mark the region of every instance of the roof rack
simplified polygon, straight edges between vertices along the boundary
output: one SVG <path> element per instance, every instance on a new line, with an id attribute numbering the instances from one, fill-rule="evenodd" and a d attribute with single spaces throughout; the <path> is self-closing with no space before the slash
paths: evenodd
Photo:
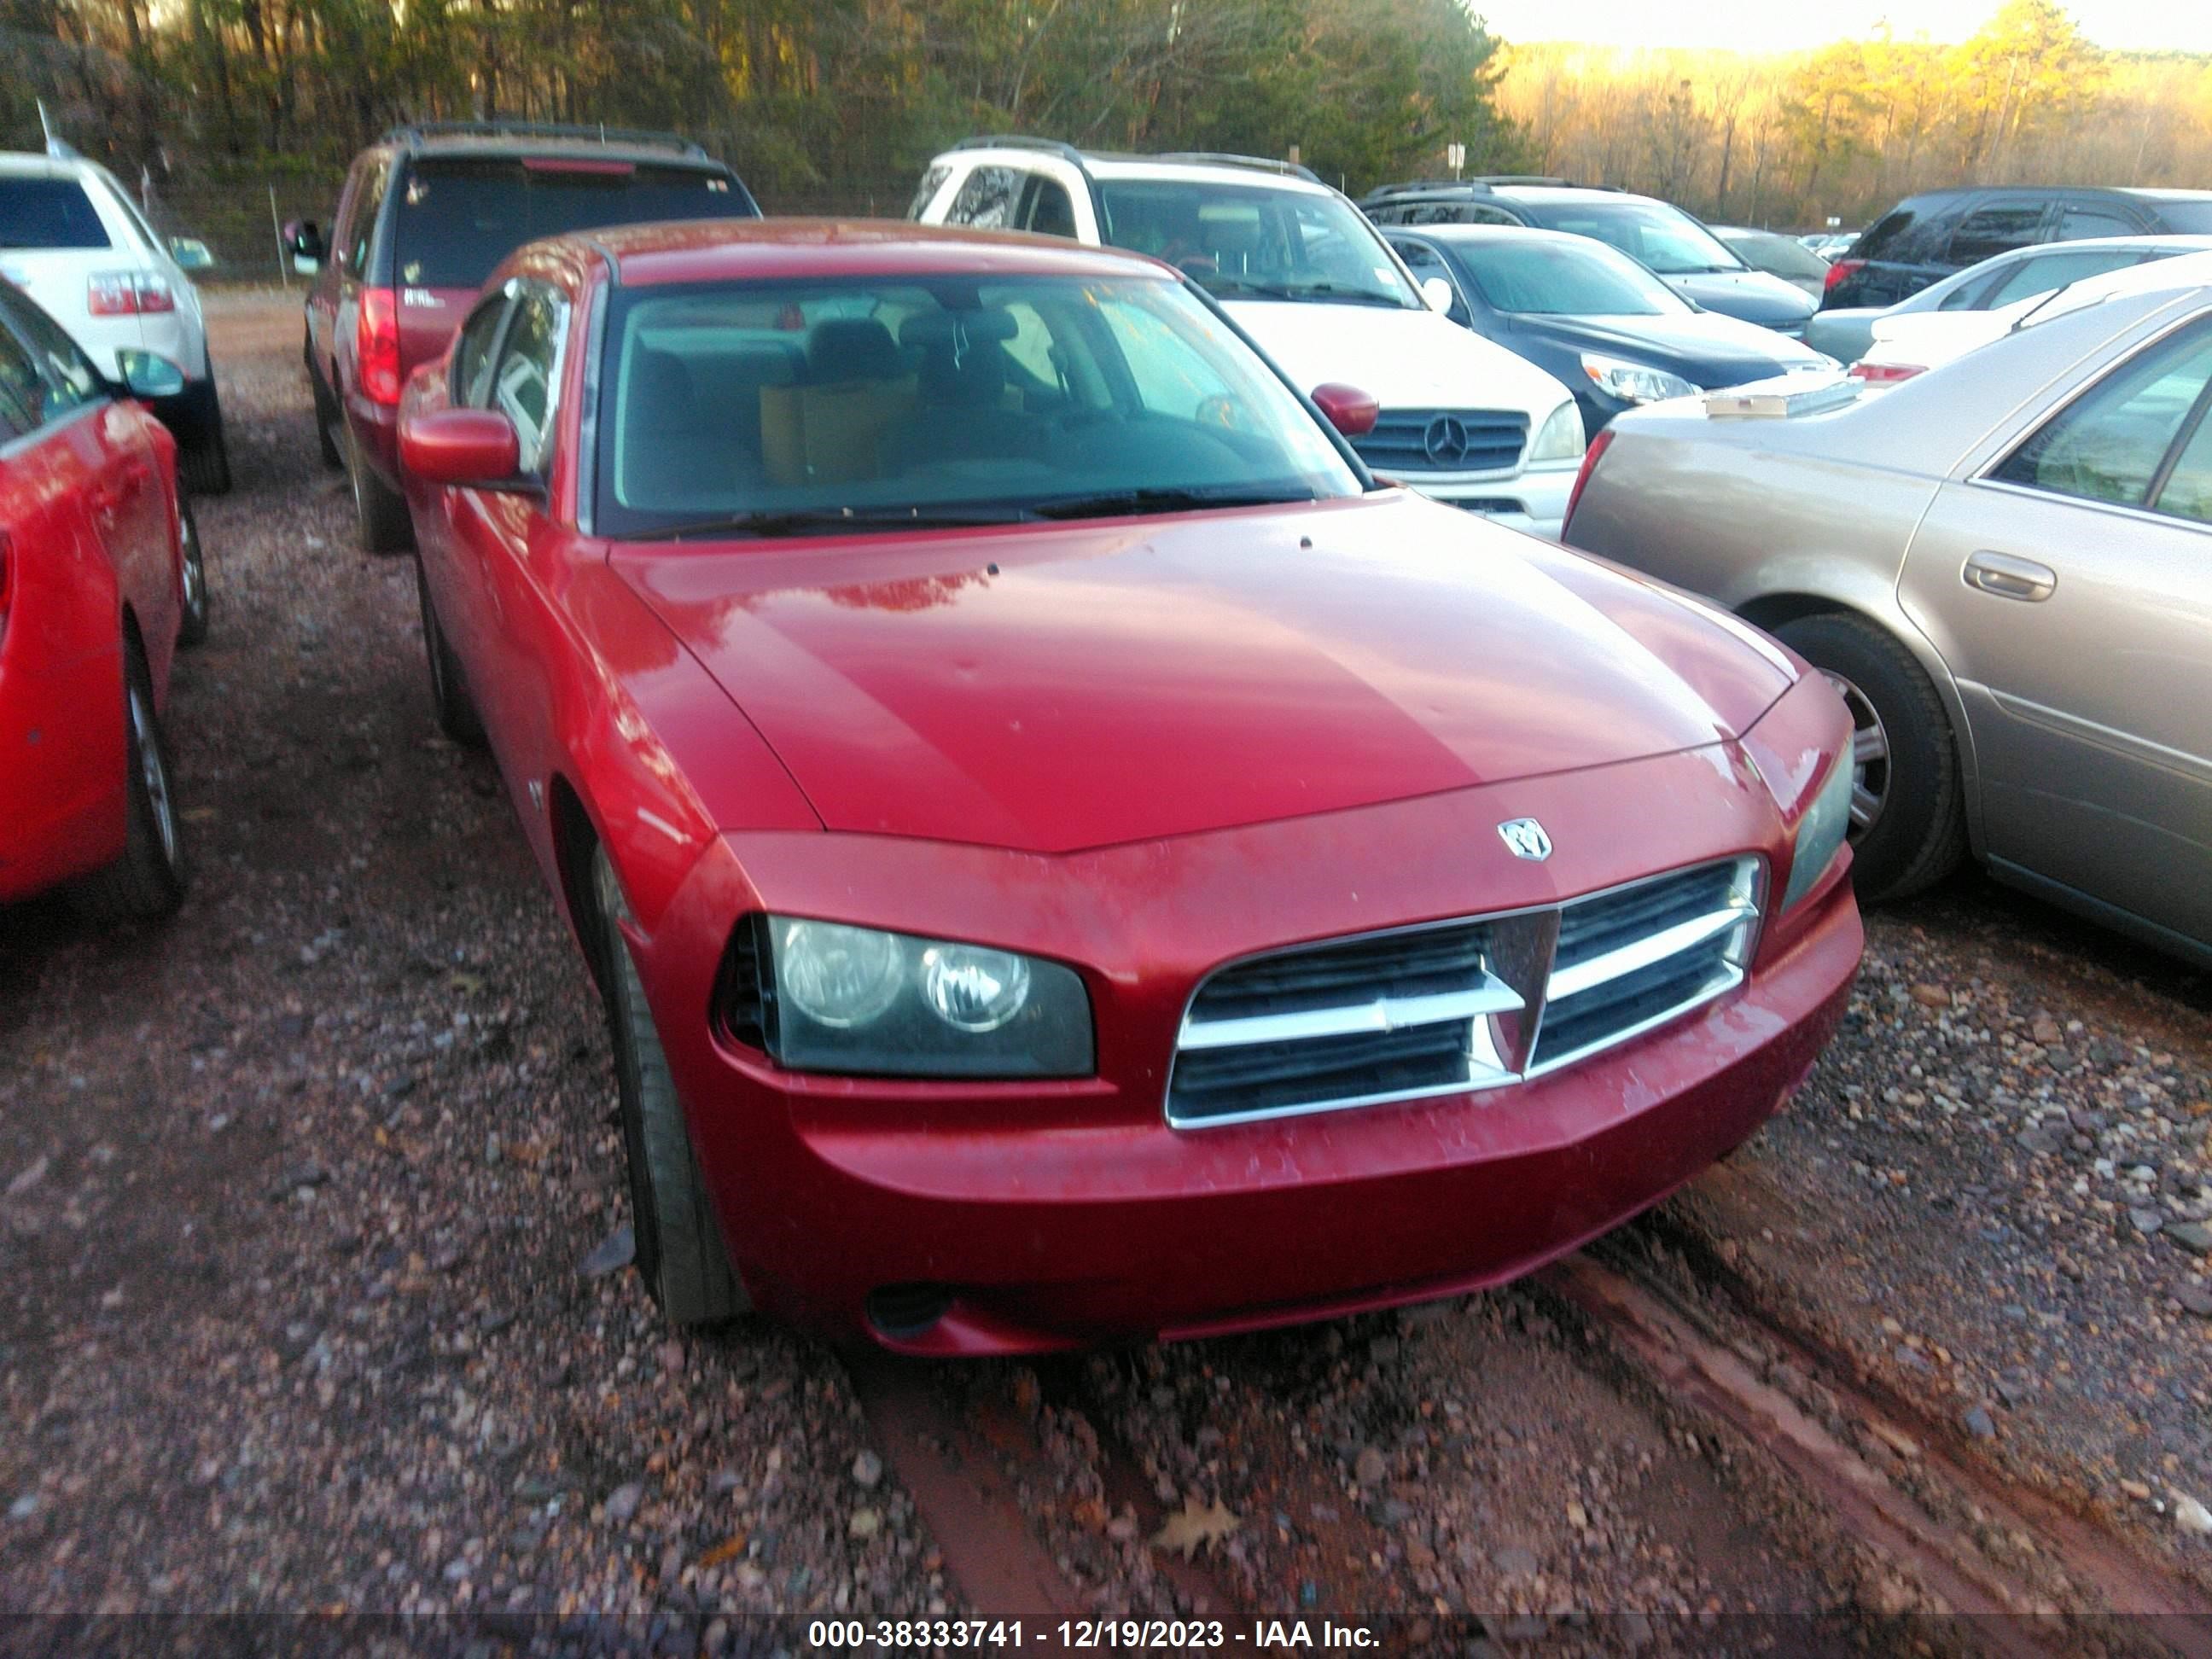
<path id="1" fill-rule="evenodd" d="M 381 142 L 415 144 L 428 139 L 453 137 L 509 137 L 556 139 L 665 149 L 696 159 L 708 159 L 706 151 L 696 143 L 671 132 L 607 126 L 603 125 L 564 125 L 493 119 L 419 121 L 399 124 L 386 131 Z"/>
<path id="2" fill-rule="evenodd" d="M 1084 165 L 1085 156 L 1075 147 L 1062 141 L 1021 135 L 982 135 L 963 139 L 951 147 L 956 150 L 989 149 L 1012 149 L 1032 150 L 1053 155 L 1079 166 Z"/>
<path id="3" fill-rule="evenodd" d="M 1379 185 L 1370 191 L 1363 200 L 1376 200 L 1399 195 L 1439 191 L 1460 191 L 1480 194 L 1493 194 L 1489 183 L 1482 179 L 1437 179 L 1413 180 Z"/>
<path id="4" fill-rule="evenodd" d="M 1265 171 L 1317 184 L 1322 182 L 1312 170 L 1298 162 L 1233 153 L 1202 151 L 1181 151 L 1154 155 L 1142 159 L 1158 161 L 1225 165 Z"/>

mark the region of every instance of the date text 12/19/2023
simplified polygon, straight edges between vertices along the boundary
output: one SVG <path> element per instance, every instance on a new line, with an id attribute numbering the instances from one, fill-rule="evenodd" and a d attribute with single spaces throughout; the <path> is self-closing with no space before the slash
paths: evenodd
<path id="1" fill-rule="evenodd" d="M 1309 1619 L 1224 1620 L 1195 1620 L 1080 1619 L 1053 1621 L 1002 1619 L 929 1618 L 915 1620 L 814 1620 L 807 1626 L 808 1646 L 825 1650 L 944 1649 L 1180 1650 L 1242 1648 L 1257 1651 L 1287 1651 L 1302 1649 L 1371 1650 L 1382 1644 L 1380 1633 L 1359 1623 Z"/>

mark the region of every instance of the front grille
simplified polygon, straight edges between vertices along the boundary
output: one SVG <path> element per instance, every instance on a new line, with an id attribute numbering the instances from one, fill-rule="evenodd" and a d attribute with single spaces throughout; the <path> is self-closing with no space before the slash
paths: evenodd
<path id="1" fill-rule="evenodd" d="M 1516 411 L 1481 410 L 1384 409 L 1370 432 L 1352 441 L 1355 449 L 1370 466 L 1394 475 L 1511 471 L 1518 466 L 1529 432 L 1527 415 Z"/>
<path id="2" fill-rule="evenodd" d="M 1759 861 L 1744 857 L 1668 873 L 1553 907 L 1334 940 L 1271 953 L 1224 967 L 1200 984 L 1182 1023 L 1166 1103 L 1170 1122 L 1190 1127 L 1504 1086 L 1627 1040 L 1717 997 L 1741 981 L 1759 922 Z"/>

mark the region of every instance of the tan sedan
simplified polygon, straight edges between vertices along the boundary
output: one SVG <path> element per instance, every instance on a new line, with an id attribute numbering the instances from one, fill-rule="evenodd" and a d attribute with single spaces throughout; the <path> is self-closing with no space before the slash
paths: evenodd
<path id="1" fill-rule="evenodd" d="M 2212 280 L 2051 307 L 2008 336 L 1896 388 L 1797 413 L 1725 416 L 1689 399 L 1631 412 L 1593 444 L 1563 538 L 1571 545 L 1698 592 L 1772 632 L 1838 684 L 1857 723 L 1853 834 L 1861 896 L 1894 898 L 1932 884 L 1970 849 L 1998 877 L 2188 957 L 2212 963 Z"/>

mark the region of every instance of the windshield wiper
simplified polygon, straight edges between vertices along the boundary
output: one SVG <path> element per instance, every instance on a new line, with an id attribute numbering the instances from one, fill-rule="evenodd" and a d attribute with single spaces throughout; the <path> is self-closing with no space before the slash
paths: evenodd
<path id="1" fill-rule="evenodd" d="M 876 506 L 747 513 L 719 519 L 661 526 L 626 534 L 622 539 L 635 542 L 677 541 L 743 536 L 766 538 L 836 533 L 839 532 L 890 527 L 927 529 L 970 527 L 1020 522 L 1030 515 L 1021 509 L 991 505 L 937 507 Z"/>
<path id="2" fill-rule="evenodd" d="M 1310 492 L 1286 493 L 1225 486 L 1205 488 L 1141 488 L 1053 498 L 1028 504 L 1030 516 L 1050 520 L 1105 517 L 1200 509 L 1276 505 L 1313 501 L 1316 497 Z"/>

